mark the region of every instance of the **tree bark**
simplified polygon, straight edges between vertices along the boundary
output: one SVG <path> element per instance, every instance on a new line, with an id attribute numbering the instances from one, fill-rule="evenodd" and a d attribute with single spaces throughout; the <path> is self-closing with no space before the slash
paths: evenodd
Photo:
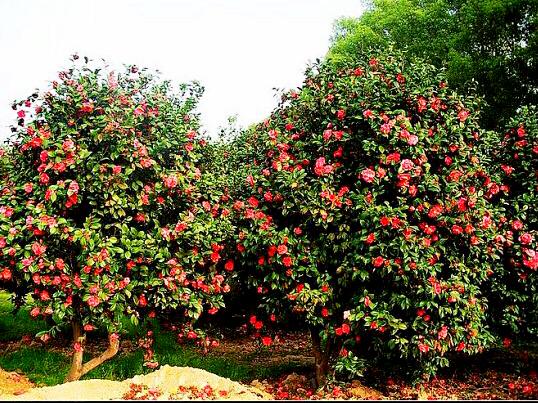
<path id="1" fill-rule="evenodd" d="M 116 355 L 119 350 L 119 339 L 109 334 L 109 346 L 102 354 L 83 364 L 83 352 L 86 336 L 81 329 L 80 323 L 76 322 L 72 322 L 73 334 L 73 339 L 75 343 L 79 343 L 81 348 L 80 350 L 74 352 L 71 367 L 65 379 L 65 382 L 69 382 L 78 380 L 85 374 Z"/>
<path id="2" fill-rule="evenodd" d="M 321 344 L 321 338 L 317 329 L 310 329 L 311 336 L 314 356 L 315 360 L 315 364 L 316 386 L 318 387 L 322 386 L 326 383 L 329 370 L 330 346 L 330 340 L 324 348 Z"/>

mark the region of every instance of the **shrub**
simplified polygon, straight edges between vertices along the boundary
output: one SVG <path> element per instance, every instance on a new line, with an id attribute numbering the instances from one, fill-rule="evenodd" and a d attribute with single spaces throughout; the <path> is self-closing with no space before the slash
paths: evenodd
<path id="1" fill-rule="evenodd" d="M 2 162 L 4 175 L 0 200 L 0 257 L 2 286 L 24 293 L 29 289 L 33 298 L 28 300 L 30 315 L 52 317 L 56 325 L 50 333 L 58 331 L 63 324 L 72 324 L 75 350 L 68 380 L 76 379 L 118 352 L 122 317 L 128 316 L 135 324 L 162 313 L 172 313 L 185 323 L 186 332 L 203 312 L 214 313 L 222 306 L 222 293 L 228 291 L 225 275 L 233 269 L 233 261 L 225 259 L 226 250 L 223 241 L 232 229 L 225 210 L 219 206 L 220 195 L 205 191 L 213 179 L 211 175 L 201 172 L 197 164 L 205 143 L 197 136 L 198 122 L 193 110 L 203 89 L 196 83 L 182 85 L 179 91 L 174 91 L 169 82 L 161 82 L 146 71 L 130 65 L 122 75 L 95 67 L 86 59 L 61 73 L 50 91 L 35 94 L 13 106 L 19 118 L 11 146 L 6 148 Z M 109 334 L 109 347 L 102 355 L 84 364 L 82 358 L 86 333 L 97 328 L 106 328 Z"/>
<path id="2" fill-rule="evenodd" d="M 512 119 L 503 133 L 500 145 L 495 149 L 491 150 L 494 155 L 492 170 L 496 170 L 509 191 L 497 200 L 500 209 L 503 214 L 503 232 L 499 240 L 504 246 L 504 264 L 497 267 L 491 281 L 490 302 L 493 325 L 505 336 L 532 336 L 538 334 L 538 286 L 536 273 L 538 269 L 538 203 L 538 112 L 535 106 L 528 106 L 521 109 Z M 508 337 L 506 343 L 510 342 Z"/>
<path id="3" fill-rule="evenodd" d="M 483 165 L 482 145 L 492 134 L 481 130 L 477 123 L 480 101 L 470 96 L 463 98 L 448 88 L 442 73 L 420 60 L 407 61 L 403 55 L 391 51 L 371 56 L 361 55 L 360 62 L 337 70 L 329 64 L 317 64 L 308 69 L 303 87 L 283 94 L 282 102 L 265 122 L 248 134 L 249 144 L 256 139 L 258 148 L 250 148 L 252 158 L 243 173 L 250 190 L 242 199 L 236 194 L 233 208 L 238 228 L 237 243 L 248 284 L 258 292 L 261 311 L 249 321 L 261 333 L 270 322 L 288 320 L 306 324 L 311 329 L 318 382 L 323 382 L 333 359 L 339 359 L 338 371 L 363 364 L 362 356 L 402 358 L 424 374 L 433 374 L 438 368 L 449 364 L 449 354 L 453 352 L 472 354 L 490 346 L 496 339 L 487 326 L 487 301 L 482 289 L 499 257 L 498 248 L 494 241 L 498 228 L 490 198 L 502 189 L 489 177 Z M 266 336 L 262 341 L 269 345 L 271 340 Z"/>

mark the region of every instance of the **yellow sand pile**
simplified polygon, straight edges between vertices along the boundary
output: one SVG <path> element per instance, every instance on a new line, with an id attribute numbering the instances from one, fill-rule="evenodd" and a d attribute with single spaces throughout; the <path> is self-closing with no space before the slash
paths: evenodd
<path id="1" fill-rule="evenodd" d="M 95 379 L 72 382 L 55 386 L 29 389 L 25 393 L 18 395 L 10 393 L 3 393 L 0 389 L 0 400 L 116 400 L 125 398 L 126 394 L 133 393 L 132 384 L 145 386 L 142 388 L 138 387 L 137 397 L 147 393 L 152 393 L 160 400 L 176 399 L 183 400 L 201 398 L 225 400 L 268 400 L 272 397 L 264 392 L 251 386 L 246 386 L 200 369 L 188 367 L 173 367 L 166 365 L 158 370 L 146 375 L 139 375 L 121 382 Z"/>

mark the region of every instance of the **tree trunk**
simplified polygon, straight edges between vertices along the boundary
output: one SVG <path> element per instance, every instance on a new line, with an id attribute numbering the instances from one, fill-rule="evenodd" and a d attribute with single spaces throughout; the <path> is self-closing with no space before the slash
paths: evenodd
<path id="1" fill-rule="evenodd" d="M 73 334 L 73 339 L 74 343 L 79 343 L 81 348 L 74 351 L 71 367 L 65 379 L 65 382 L 69 382 L 79 380 L 82 376 L 107 360 L 115 356 L 119 350 L 119 339 L 114 335 L 109 334 L 109 347 L 100 355 L 92 359 L 86 363 L 83 363 L 83 353 L 86 337 L 85 333 L 82 332 L 80 323 L 76 322 L 72 322 Z"/>
<path id="2" fill-rule="evenodd" d="M 310 329 L 314 356 L 315 360 L 315 364 L 316 386 L 319 387 L 323 386 L 326 383 L 329 370 L 330 346 L 330 340 L 324 348 L 321 344 L 321 338 L 317 329 Z"/>

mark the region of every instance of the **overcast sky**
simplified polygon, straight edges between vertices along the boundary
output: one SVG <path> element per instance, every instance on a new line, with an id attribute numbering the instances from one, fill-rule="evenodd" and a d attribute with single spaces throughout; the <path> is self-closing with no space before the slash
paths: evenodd
<path id="1" fill-rule="evenodd" d="M 164 78 L 170 79 L 177 83 L 192 80 L 199 80 L 206 90 L 199 109 L 204 129 L 211 133 L 226 124 L 228 116 L 237 114 L 239 124 L 244 126 L 262 120 L 276 104 L 273 88 L 292 88 L 301 84 L 303 72 L 308 62 L 324 55 L 327 50 L 333 21 L 342 16 L 359 16 L 364 8 L 361 0 L 0 0 L 0 140 L 8 136 L 8 127 L 15 122 L 15 115 L 10 106 L 13 100 L 25 98 L 36 88 L 45 89 L 59 71 L 70 66 L 69 56 L 74 53 L 95 59 L 104 58 L 113 66 L 132 64 L 159 70 Z"/>

